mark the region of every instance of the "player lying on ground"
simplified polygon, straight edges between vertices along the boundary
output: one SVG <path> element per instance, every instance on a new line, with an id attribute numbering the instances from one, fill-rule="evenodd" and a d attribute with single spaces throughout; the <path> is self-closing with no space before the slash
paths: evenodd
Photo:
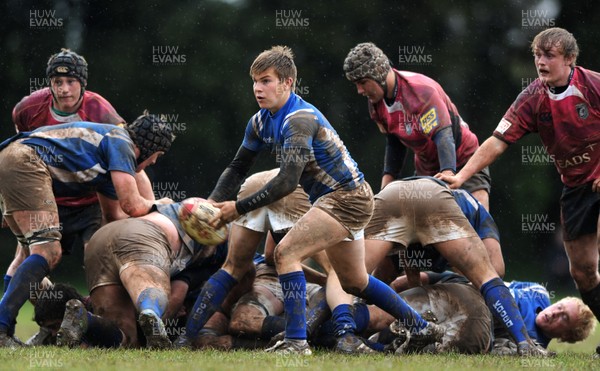
<path id="1" fill-rule="evenodd" d="M 255 259 L 256 269 L 256 277 L 251 291 L 241 297 L 232 309 L 228 326 L 219 328 L 213 324 L 214 314 L 201 331 L 196 342 L 197 348 L 214 348 L 223 350 L 236 349 L 254 349 L 266 346 L 273 336 L 285 330 L 285 322 L 283 310 L 283 294 L 274 265 L 267 263 L 264 256 Z M 307 307 L 309 311 L 319 311 L 328 315 L 327 307 L 323 308 L 314 308 L 315 304 L 321 303 L 325 296 L 325 288 L 313 283 L 307 283 Z"/>
<path id="2" fill-rule="evenodd" d="M 451 272 L 438 273 L 432 272 L 420 272 L 424 286 L 409 289 L 400 293 L 416 310 L 424 315 L 433 317 L 447 329 L 442 342 L 428 351 L 443 352 L 451 351 L 470 354 L 491 352 L 492 354 L 509 355 L 517 355 L 517 345 L 503 326 L 497 324 L 493 327 L 491 314 L 485 305 L 485 301 L 464 277 Z M 596 324 L 592 311 L 580 299 L 569 297 L 563 298 L 554 304 L 550 304 L 550 294 L 542 285 L 531 282 L 514 281 L 505 283 L 516 302 L 526 325 L 529 336 L 537 343 L 546 348 L 552 339 L 572 343 L 583 341 L 594 331 Z M 393 323 L 394 319 L 384 312 L 373 306 L 368 306 L 368 311 L 356 309 L 355 313 L 361 314 L 366 318 L 358 318 L 359 323 L 369 323 L 369 325 L 359 329 L 369 334 L 375 331 L 384 330 L 381 340 L 385 337 L 388 341 L 394 339 L 394 343 L 385 349 L 395 349 L 403 345 L 403 341 L 399 341 L 385 334 L 387 325 L 397 333 L 398 325 Z M 398 278 L 403 281 L 402 287 L 406 287 L 406 276 Z M 494 327 L 494 340 L 489 336 Z M 372 337 L 371 341 L 379 341 L 379 337 Z"/>

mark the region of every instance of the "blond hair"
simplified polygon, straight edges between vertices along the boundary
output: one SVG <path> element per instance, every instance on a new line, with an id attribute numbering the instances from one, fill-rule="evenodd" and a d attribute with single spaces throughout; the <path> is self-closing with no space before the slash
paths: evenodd
<path id="1" fill-rule="evenodd" d="M 566 297 L 557 302 L 557 304 L 562 302 L 571 301 L 575 302 L 578 308 L 578 317 L 576 320 L 576 325 L 568 330 L 568 331 L 559 337 L 558 341 L 563 342 L 574 343 L 585 340 L 595 329 L 597 321 L 592 311 L 581 299 L 574 297 Z"/>
<path id="2" fill-rule="evenodd" d="M 549 51 L 552 47 L 556 47 L 559 51 L 562 54 L 566 57 L 574 57 L 572 64 L 572 66 L 576 66 L 576 62 L 579 52 L 579 48 L 576 40 L 572 34 L 565 29 L 554 27 L 545 30 L 536 35 L 531 44 L 531 48 L 534 53 L 536 48 L 537 48 L 544 52 Z"/>
<path id="3" fill-rule="evenodd" d="M 288 78 L 292 78 L 292 90 L 295 85 L 297 76 L 297 70 L 294 61 L 294 55 L 292 49 L 286 46 L 274 46 L 270 49 L 264 51 L 257 56 L 250 68 L 250 75 L 251 77 L 264 72 L 269 68 L 273 67 L 280 81 L 282 81 Z"/>

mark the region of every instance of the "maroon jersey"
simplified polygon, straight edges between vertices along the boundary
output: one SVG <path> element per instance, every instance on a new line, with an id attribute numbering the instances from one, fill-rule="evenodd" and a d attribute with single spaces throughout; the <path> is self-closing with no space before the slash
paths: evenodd
<path id="1" fill-rule="evenodd" d="M 520 94 L 501 120 L 493 135 L 511 145 L 527 133 L 538 132 L 547 151 L 553 159 L 564 184 L 570 187 L 575 187 L 592 181 L 600 177 L 600 74 L 580 67 L 576 67 L 569 85 L 565 91 L 559 94 L 552 94 L 539 78 L 534 81 Z"/>
<path id="2" fill-rule="evenodd" d="M 425 75 L 404 71 L 393 70 L 397 75 L 398 90 L 395 101 L 391 106 L 387 105 L 383 99 L 374 105 L 369 102 L 369 110 L 372 118 L 378 125 L 381 132 L 387 134 L 394 134 L 406 148 L 412 149 L 415 154 L 415 167 L 417 175 L 434 175 L 440 171 L 440 163 L 436 144 L 433 140 L 434 134 L 441 129 L 450 126 L 452 128 L 456 149 L 456 168 L 463 166 L 477 149 L 479 145 L 477 138 L 460 116 L 457 109 L 438 83 Z"/>
<path id="3" fill-rule="evenodd" d="M 75 113 L 65 116 L 60 116 L 51 110 L 53 98 L 49 87 L 34 92 L 30 95 L 23 98 L 14 108 L 12 114 L 13 123 L 18 131 L 31 131 L 42 126 L 62 124 L 62 123 L 78 121 L 86 121 L 98 123 L 120 124 L 125 122 L 108 101 L 97 93 L 86 91 L 85 90 L 82 103 L 80 107 Z M 98 202 L 96 194 L 91 194 L 80 197 L 62 197 L 56 198 L 57 204 L 63 206 L 83 206 L 92 204 Z"/>

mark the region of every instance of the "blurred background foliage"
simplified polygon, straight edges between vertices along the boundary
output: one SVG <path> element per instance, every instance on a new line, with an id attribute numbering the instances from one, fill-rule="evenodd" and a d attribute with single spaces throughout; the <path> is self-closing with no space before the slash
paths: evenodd
<path id="1" fill-rule="evenodd" d="M 578 64 L 599 71 L 597 43 L 600 33 L 597 23 L 600 2 L 570 2 L 558 0 L 526 1 L 509 0 L 392 2 L 381 0 L 332 2 L 326 1 L 187 0 L 177 1 L 61 1 L 4 0 L 1 6 L 0 39 L 0 76 L 4 89 L 0 103 L 0 137 L 12 136 L 11 110 L 22 97 L 41 87 L 48 57 L 66 46 L 85 56 L 89 64 L 88 89 L 105 96 L 128 122 L 145 110 L 166 115 L 178 135 L 172 150 L 149 171 L 157 196 L 171 196 L 176 199 L 194 196 L 207 197 L 220 174 L 238 149 L 248 118 L 259 109 L 253 98 L 249 67 L 257 54 L 273 45 L 286 44 L 295 50 L 298 72 L 298 92 L 323 112 L 335 127 L 376 192 L 379 188 L 385 139 L 369 119 L 365 100 L 343 76 L 342 65 L 347 52 L 359 42 L 374 41 L 399 69 L 423 73 L 439 81 L 482 143 L 491 133 L 516 96 L 536 75 L 529 43 L 544 27 L 559 26 L 568 29 L 578 40 L 581 51 Z M 552 232 L 532 233 L 522 226 L 523 219 L 533 214 L 546 218 L 546 227 L 559 231 L 558 200 L 562 185 L 553 164 L 530 164 L 522 159 L 523 152 L 542 145 L 535 134 L 512 146 L 491 169 L 493 180 L 491 211 L 500 227 L 508 279 L 537 280 L 546 284 L 550 290 L 573 291 L 559 236 Z M 66 258 L 57 273 L 59 279 L 80 280 L 80 257 Z M 2 255 L 0 269 L 5 269 L 13 255 L 14 239 L 6 229 L 1 232 Z M 252 171 L 273 168 L 274 160 L 265 155 Z M 426 63 L 408 63 L 402 56 L 411 51 Z M 406 165 L 407 176 L 413 170 Z"/>

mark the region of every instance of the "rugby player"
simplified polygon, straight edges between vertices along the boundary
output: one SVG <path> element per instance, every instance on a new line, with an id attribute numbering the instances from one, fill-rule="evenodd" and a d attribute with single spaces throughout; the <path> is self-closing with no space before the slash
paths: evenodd
<path id="1" fill-rule="evenodd" d="M 600 125 L 600 74 L 576 65 L 579 48 L 573 35 L 563 28 L 553 27 L 540 32 L 531 43 L 538 78 L 522 91 L 505 114 L 491 137 L 487 139 L 463 168 L 454 176 L 442 174 L 435 175 L 449 183 L 452 188 L 458 188 L 474 174 L 492 163 L 512 144 L 528 133 L 537 132 L 549 155 L 554 159 L 554 163 L 564 185 L 560 200 L 562 235 L 571 273 L 584 303 L 588 305 L 596 317 L 600 320 L 600 275 L 598 271 L 600 227 Z"/>

